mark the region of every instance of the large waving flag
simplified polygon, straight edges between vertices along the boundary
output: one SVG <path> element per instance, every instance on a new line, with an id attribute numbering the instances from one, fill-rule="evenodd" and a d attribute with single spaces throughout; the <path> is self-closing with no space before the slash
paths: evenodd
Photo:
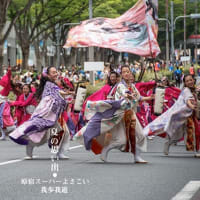
<path id="1" fill-rule="evenodd" d="M 160 49 L 157 41 L 158 25 L 157 27 L 158 0 L 139 0 L 135 5 L 121 16 L 115 19 L 105 18 L 100 17 L 91 19 L 84 21 L 79 25 L 73 28 L 69 32 L 68 37 L 64 48 L 73 47 L 83 47 L 96 46 L 104 48 L 109 48 L 119 52 L 126 52 L 135 54 L 146 57 L 156 57 L 160 53 Z"/>

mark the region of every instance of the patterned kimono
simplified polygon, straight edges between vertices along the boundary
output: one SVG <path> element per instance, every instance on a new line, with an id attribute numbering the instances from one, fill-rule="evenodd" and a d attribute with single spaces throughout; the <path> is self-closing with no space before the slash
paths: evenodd
<path id="1" fill-rule="evenodd" d="M 149 122 L 149 120 L 148 120 L 151 115 L 150 101 L 144 101 L 146 102 L 141 101 L 139 104 L 139 110 L 136 114 L 138 119 L 139 120 L 141 125 L 143 126 L 141 127 L 145 127 Z M 155 81 L 152 81 L 148 82 L 140 82 L 135 84 L 135 86 L 139 92 L 140 94 L 141 95 L 145 97 L 150 96 L 149 91 L 150 91 L 156 86 L 156 82 Z"/>
<path id="2" fill-rule="evenodd" d="M 187 136 L 186 140 L 186 144 L 187 150 L 194 151 L 195 147 L 195 137 L 199 138 L 199 125 L 198 120 L 194 117 L 194 113 L 192 109 L 188 107 L 187 102 L 190 99 L 195 100 L 195 98 L 190 89 L 186 87 L 182 91 L 178 99 L 172 107 L 144 128 L 144 134 L 147 135 L 158 135 L 165 132 L 167 134 L 170 139 L 170 141 L 176 142 L 182 139 L 184 137 L 182 136 Z M 200 145 L 196 145 L 196 150 L 198 150 Z M 197 141 L 196 142 L 200 140 L 196 140 Z"/>
<path id="3" fill-rule="evenodd" d="M 28 144 L 28 140 L 36 144 L 41 142 L 41 141 L 47 132 L 48 129 L 54 127 L 59 118 L 61 114 L 64 110 L 66 106 L 66 102 L 64 98 L 61 96 L 59 92 L 60 88 L 55 84 L 51 82 L 47 81 L 45 85 L 41 100 L 39 104 L 36 108 L 34 112 L 29 120 L 25 122 L 9 135 L 10 138 L 14 141 L 19 144 L 26 145 Z"/>
<path id="4" fill-rule="evenodd" d="M 87 150 L 92 150 L 96 154 L 101 154 L 103 147 L 113 143 L 114 135 L 118 137 L 125 138 L 125 146 L 119 149 L 125 151 L 129 151 L 128 141 L 131 141 L 131 149 L 132 153 L 135 153 L 135 116 L 132 110 L 136 101 L 132 102 L 124 98 L 127 90 L 126 86 L 121 82 L 117 87 L 115 94 L 115 100 L 93 101 L 88 101 L 86 106 L 85 113 L 86 117 L 89 121 L 86 126 L 83 127 L 74 137 L 74 139 L 79 139 L 79 141 L 84 140 L 84 143 Z M 141 131 L 141 126 L 138 120 L 136 122 L 136 128 L 139 128 L 136 131 L 136 142 L 138 146 L 142 148 L 142 150 L 146 150 L 145 141 L 146 141 Z M 127 124 L 127 130 L 124 125 L 125 120 Z M 132 89 L 135 89 L 134 85 Z"/>
<path id="5" fill-rule="evenodd" d="M 85 112 L 86 119 L 89 120 L 87 124 L 79 131 L 75 134 L 74 139 L 78 140 L 82 143 L 84 139 L 84 142 L 86 150 L 90 150 L 90 149 L 96 154 L 100 154 L 104 146 L 107 143 L 106 138 L 106 134 L 109 132 L 116 126 L 120 123 L 123 118 L 125 111 L 125 110 L 130 109 L 130 103 L 124 99 L 122 99 L 117 101 L 115 100 L 108 100 L 92 101 L 88 101 L 86 105 Z"/>
<path id="6" fill-rule="evenodd" d="M 111 89 L 111 86 L 107 84 L 105 85 L 100 89 L 88 97 L 83 104 L 83 114 L 85 111 L 85 109 L 87 101 L 94 101 L 105 100 L 107 99 L 107 95 L 108 95 Z"/>
<path id="7" fill-rule="evenodd" d="M 154 100 L 149 100 L 151 101 L 140 102 L 140 109 L 138 113 L 137 111 L 137 116 L 143 128 L 144 127 L 148 125 L 148 124 L 158 117 L 158 116 L 154 114 Z M 167 111 L 175 102 L 178 98 L 180 94 L 181 90 L 180 89 L 175 87 L 167 86 L 165 89 L 164 105 L 163 109 L 163 113 Z M 154 81 L 150 81 L 152 82 L 144 82 L 136 83 L 135 85 L 138 90 L 142 96 L 150 96 L 155 92 L 156 82 Z"/>
<path id="8" fill-rule="evenodd" d="M 123 80 L 122 82 L 118 84 L 117 89 L 115 95 L 115 99 L 117 100 L 125 97 L 127 93 L 135 93 L 135 100 L 131 101 L 131 109 L 125 112 L 124 119 L 125 125 L 126 138 L 127 138 L 126 146 L 125 151 L 127 152 L 131 150 L 132 153 L 135 153 L 135 150 L 136 146 L 140 149 L 144 151 L 146 151 L 147 146 L 146 145 L 146 139 L 143 134 L 143 129 L 136 115 L 138 106 L 139 106 L 139 102 L 141 98 L 139 91 L 137 89 L 134 84 L 131 84 L 131 86 L 129 88 Z M 131 145 L 128 144 L 130 143 Z"/>
<path id="9" fill-rule="evenodd" d="M 162 113 L 166 112 L 168 109 L 172 107 L 175 102 L 178 98 L 181 92 L 182 91 L 178 88 L 170 86 L 166 86 L 168 87 L 165 87 L 165 93 L 164 100 L 163 111 Z M 155 104 L 154 100 L 153 100 L 149 102 L 149 108 L 150 112 L 149 114 L 148 121 L 150 122 L 157 118 L 159 116 L 154 114 L 154 102 Z M 148 95 L 150 95 L 154 93 L 156 91 L 151 90 Z"/>

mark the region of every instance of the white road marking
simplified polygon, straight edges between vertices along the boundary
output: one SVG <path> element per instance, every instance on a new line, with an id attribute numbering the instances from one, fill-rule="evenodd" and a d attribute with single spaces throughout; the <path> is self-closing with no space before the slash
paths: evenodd
<path id="1" fill-rule="evenodd" d="M 0 166 L 8 164 L 10 164 L 22 161 L 24 159 L 15 159 L 17 160 L 12 160 L 0 163 Z"/>
<path id="2" fill-rule="evenodd" d="M 25 158 L 13 160 L 2 162 L 1 161 L 0 166 L 1 166 L 14 163 L 20 162 L 26 160 L 27 157 L 23 157 Z M 69 148 L 69 150 L 71 150 L 83 147 L 83 145 L 77 145 L 79 146 L 74 146 Z M 33 156 L 33 158 L 37 158 L 40 156 Z"/>
<path id="3" fill-rule="evenodd" d="M 190 181 L 190 182 L 186 184 L 182 190 L 174 196 L 171 200 L 190 200 L 200 188 L 200 181 Z"/>
<path id="4" fill-rule="evenodd" d="M 77 145 L 79 146 L 74 146 L 69 148 L 69 150 L 70 150 L 83 147 L 83 145 Z"/>

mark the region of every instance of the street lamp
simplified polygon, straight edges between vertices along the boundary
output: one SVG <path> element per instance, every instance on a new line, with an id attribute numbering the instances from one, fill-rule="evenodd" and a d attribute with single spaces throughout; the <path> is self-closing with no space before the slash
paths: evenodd
<path id="1" fill-rule="evenodd" d="M 171 24 L 170 21 L 168 19 L 164 18 L 160 18 L 157 20 L 162 21 L 166 21 L 168 23 L 171 30 L 171 60 L 174 65 L 174 31 L 176 27 L 175 26 L 177 20 L 181 18 L 187 18 L 196 19 L 200 18 L 200 13 L 187 15 L 181 16 L 176 17 L 174 21 L 174 16 L 173 1 L 171 1 Z"/>
<path id="2" fill-rule="evenodd" d="M 93 0 L 89 0 L 89 19 L 92 19 L 93 17 Z M 94 61 L 94 47 L 89 47 L 88 51 L 89 49 L 89 59 L 90 63 L 92 61 Z M 95 75 L 94 71 L 90 71 L 90 82 L 94 87 L 95 85 Z"/>
<path id="3" fill-rule="evenodd" d="M 192 19 L 196 19 L 200 18 L 200 14 L 196 13 L 194 14 L 190 14 L 190 18 Z"/>
<path id="4" fill-rule="evenodd" d="M 195 19 L 200 18 L 200 14 L 196 13 L 198 14 L 193 14 L 181 16 L 176 17 L 174 21 L 174 3 L 175 2 L 171 1 L 171 23 L 170 25 L 169 20 L 167 20 L 170 26 L 171 30 L 171 60 L 173 64 L 174 62 L 174 31 L 176 27 L 176 21 L 181 18 L 185 18 L 190 17 L 191 19 Z"/>
<path id="5" fill-rule="evenodd" d="M 175 28 L 175 24 L 178 19 L 183 18 L 187 18 L 196 19 L 200 18 L 200 14 L 189 14 L 191 15 L 180 16 L 176 17 L 174 21 L 174 30 Z"/>
<path id="6" fill-rule="evenodd" d="M 166 21 L 171 27 L 170 21 L 168 19 L 164 18 L 158 18 L 159 21 Z"/>
<path id="7" fill-rule="evenodd" d="M 174 60 L 174 31 L 176 28 L 176 21 L 181 18 L 188 18 L 195 19 L 200 18 L 200 14 L 191 14 L 189 15 L 179 16 L 175 18 L 172 28 L 173 32 L 173 44 L 172 44 L 173 46 L 172 51 L 173 49 L 172 55 Z"/>

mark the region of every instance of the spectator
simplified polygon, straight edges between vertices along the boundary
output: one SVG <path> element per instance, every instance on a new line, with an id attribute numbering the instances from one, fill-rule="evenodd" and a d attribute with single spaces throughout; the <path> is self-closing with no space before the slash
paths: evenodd
<path id="1" fill-rule="evenodd" d="M 181 71 L 179 68 L 178 66 L 174 73 L 175 78 L 176 82 L 176 86 L 179 87 L 180 87 L 181 81 L 182 72 Z"/>
<path id="2" fill-rule="evenodd" d="M 195 74 L 195 69 L 193 64 L 192 64 L 189 70 L 190 76 L 191 74 L 194 78 Z"/>
<path id="3" fill-rule="evenodd" d="M 67 70 L 66 69 L 64 77 L 67 78 L 71 77 L 69 75 L 69 71 Z"/>
<path id="4" fill-rule="evenodd" d="M 88 70 L 86 73 L 86 80 L 89 81 L 90 81 L 90 74 Z"/>
<path id="5" fill-rule="evenodd" d="M 184 72 L 184 68 L 182 63 L 180 63 L 179 68 L 181 71 L 183 75 Z"/>
<path id="6" fill-rule="evenodd" d="M 153 72 L 153 63 L 150 63 L 150 61 L 147 67 L 147 71 L 149 72 Z"/>
<path id="7" fill-rule="evenodd" d="M 79 79 L 79 77 L 77 73 L 75 72 L 73 75 L 73 83 L 78 83 Z"/>
<path id="8" fill-rule="evenodd" d="M 200 75 L 200 65 L 198 65 L 197 69 L 197 73 L 199 77 Z"/>
<path id="9" fill-rule="evenodd" d="M 171 62 L 169 66 L 169 70 L 171 73 L 174 69 L 174 67 L 172 63 Z"/>
<path id="10" fill-rule="evenodd" d="M 73 64 L 71 67 L 72 74 L 74 74 L 76 71 L 76 66 Z"/>
<path id="11" fill-rule="evenodd" d="M 130 69 L 133 74 L 137 73 L 136 72 L 136 71 L 133 64 L 130 64 Z"/>
<path id="12" fill-rule="evenodd" d="M 31 84 L 32 80 L 30 73 L 29 72 L 26 78 L 26 84 Z"/>
<path id="13" fill-rule="evenodd" d="M 158 71 L 160 71 L 160 63 L 157 61 L 155 64 L 155 69 L 156 73 Z"/>

